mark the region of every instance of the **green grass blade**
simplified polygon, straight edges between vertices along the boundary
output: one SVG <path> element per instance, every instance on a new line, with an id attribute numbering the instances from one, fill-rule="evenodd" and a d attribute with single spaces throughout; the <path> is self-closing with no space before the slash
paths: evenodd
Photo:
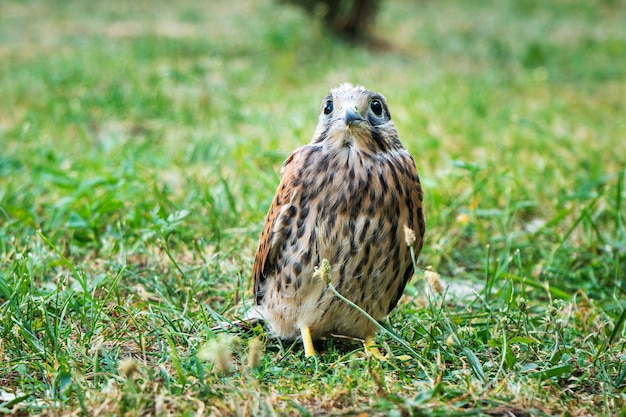
<path id="1" fill-rule="evenodd" d="M 611 344 L 620 337 L 621 332 L 625 322 L 626 322 L 626 309 L 622 309 L 622 312 L 615 323 L 615 325 L 611 333 L 609 340 L 609 344 Z"/>

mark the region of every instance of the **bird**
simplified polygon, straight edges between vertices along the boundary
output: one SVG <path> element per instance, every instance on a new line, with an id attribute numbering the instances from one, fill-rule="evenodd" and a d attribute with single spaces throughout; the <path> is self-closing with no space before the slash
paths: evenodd
<path id="1" fill-rule="evenodd" d="M 272 335 L 283 340 L 302 339 L 306 358 L 315 355 L 314 340 L 340 335 L 362 340 L 366 349 L 376 349 L 374 338 L 378 327 L 363 314 L 330 291 L 328 283 L 316 276 L 316 270 L 324 260 L 328 266 L 328 279 L 339 293 L 368 313 L 373 319 L 380 321 L 395 308 L 414 272 L 410 245 L 417 259 L 422 247 L 426 227 L 423 209 L 423 191 L 414 159 L 401 143 L 385 97 L 362 86 L 345 83 L 332 89 L 321 103 L 318 122 L 311 142 L 293 151 L 283 163 L 280 182 L 264 223 L 252 271 L 255 316 L 267 324 Z M 413 234 L 413 239 L 405 240 L 405 230 Z"/>

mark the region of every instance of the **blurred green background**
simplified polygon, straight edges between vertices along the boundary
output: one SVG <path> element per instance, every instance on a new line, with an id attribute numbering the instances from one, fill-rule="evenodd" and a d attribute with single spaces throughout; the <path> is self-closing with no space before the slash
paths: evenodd
<path id="1" fill-rule="evenodd" d="M 371 33 L 376 42 L 356 45 L 337 38 L 328 27 L 296 6 L 270 1 L 83 1 L 3 0 L 0 4 L 0 309 L 0 335 L 0 386 L 17 387 L 35 398 L 67 399 L 58 388 L 64 381 L 79 392 L 98 391 L 129 349 L 123 340 L 145 327 L 156 343 L 170 333 L 180 336 L 181 376 L 192 367 L 194 350 L 209 337 L 218 317 L 237 318 L 250 292 L 249 277 L 260 229 L 278 182 L 280 166 L 292 150 L 312 139 L 320 102 L 330 88 L 344 82 L 358 83 L 385 95 L 403 144 L 413 155 L 424 184 L 428 232 L 419 265 L 441 273 L 445 282 L 476 290 L 483 297 L 474 308 L 461 303 L 449 307 L 460 326 L 486 314 L 532 304 L 531 316 L 537 320 L 553 307 L 553 297 L 565 300 L 570 309 L 581 311 L 581 299 L 598 322 L 578 316 L 567 338 L 577 347 L 589 333 L 619 341 L 624 308 L 626 253 L 624 178 L 626 159 L 626 2 L 619 0 L 383 1 Z M 624 394 L 623 344 L 611 353 L 612 368 L 590 383 L 596 388 L 611 386 L 613 398 L 565 406 L 571 397 L 545 399 L 546 387 L 534 386 L 510 402 L 537 396 L 549 412 L 566 406 L 608 412 Z M 407 303 L 393 316 L 408 320 L 398 331 L 410 340 L 412 320 L 427 321 Z M 534 363 L 559 364 L 546 344 L 532 358 L 519 359 L 510 369 Z M 88 349 L 96 339 L 110 344 L 107 363 Z M 383 398 L 368 410 L 387 412 L 398 404 Z M 488 342 L 476 340 L 473 348 L 484 361 Z M 171 353 L 164 344 L 154 354 L 168 364 Z M 447 408 L 450 399 L 433 396 L 427 403 Z M 413 388 L 401 386 L 398 398 L 410 398 Z M 592 359 L 579 365 L 583 374 L 596 366 Z M 110 327 L 144 311 L 143 319 Z M 418 280 L 406 290 L 412 296 L 420 291 Z M 331 401 L 333 389 L 317 387 Z M 279 370 L 267 382 L 279 386 Z M 227 400 L 220 412 L 234 412 Z M 468 399 L 471 408 L 486 406 Z M 366 388 L 357 398 L 372 396 Z"/>

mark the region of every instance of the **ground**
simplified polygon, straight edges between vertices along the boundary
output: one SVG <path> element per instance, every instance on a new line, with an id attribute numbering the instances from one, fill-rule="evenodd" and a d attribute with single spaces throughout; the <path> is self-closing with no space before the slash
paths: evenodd
<path id="1" fill-rule="evenodd" d="M 336 38 L 299 9 L 272 1 L 93 2 L 4 0 L 0 5 L 0 384 L 0 413 L 59 415 L 458 415 L 623 415 L 626 407 L 626 279 L 625 183 L 626 163 L 626 3 L 622 1 L 384 1 L 375 27 L 376 47 L 356 46 Z M 416 275 L 377 339 L 388 360 L 369 359 L 360 344 L 337 340 L 319 344 L 317 358 L 306 359 L 300 344 L 274 341 L 260 325 L 222 330 L 251 303 L 250 275 L 257 241 L 285 156 L 312 137 L 320 101 L 332 87 L 348 80 L 385 94 L 402 141 L 412 153 L 423 180 L 428 231 Z"/>

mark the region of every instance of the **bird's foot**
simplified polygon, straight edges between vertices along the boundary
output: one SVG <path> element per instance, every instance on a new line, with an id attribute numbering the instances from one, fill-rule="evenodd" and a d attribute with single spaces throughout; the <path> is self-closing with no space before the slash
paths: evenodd
<path id="1" fill-rule="evenodd" d="M 375 341 L 373 336 L 369 336 L 363 342 L 366 352 L 373 357 L 383 362 L 387 361 L 388 357 L 387 355 L 383 355 L 378 348 Z"/>
<path id="2" fill-rule="evenodd" d="M 315 356 L 315 351 L 311 334 L 309 326 L 305 326 L 300 329 L 305 352 L 305 357 L 310 357 Z"/>

